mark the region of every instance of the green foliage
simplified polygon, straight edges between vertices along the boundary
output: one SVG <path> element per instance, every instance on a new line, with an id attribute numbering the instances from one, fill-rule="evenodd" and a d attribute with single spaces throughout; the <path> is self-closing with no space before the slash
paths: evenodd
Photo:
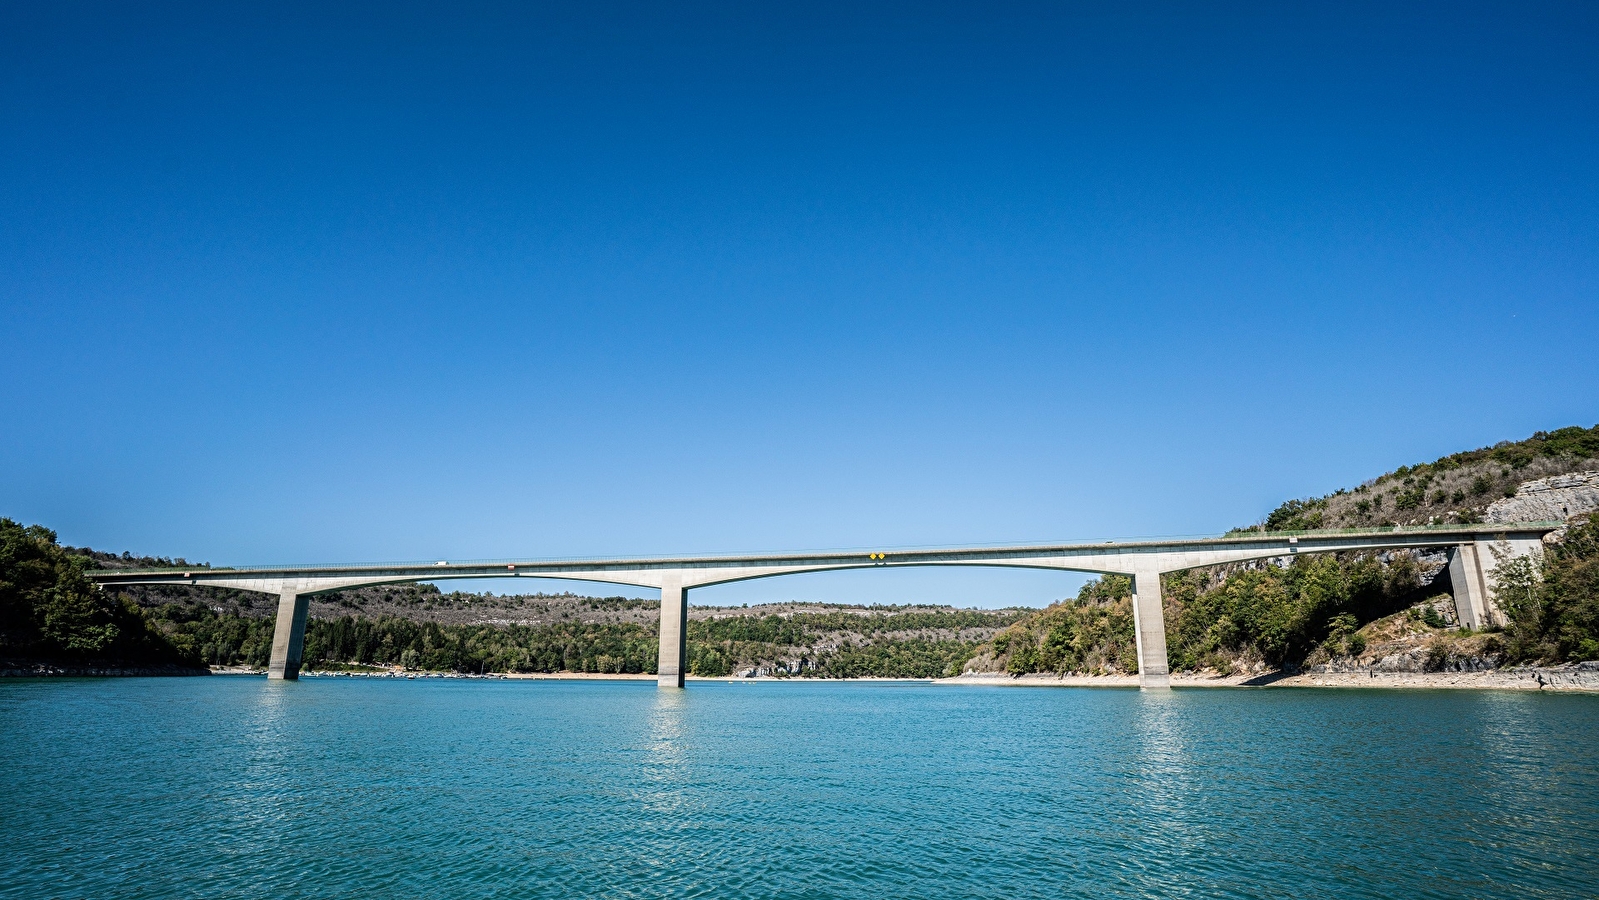
<path id="1" fill-rule="evenodd" d="M 1528 442 L 1535 445 L 1538 452 L 1544 455 L 1557 456 L 1567 455 L 1583 458 L 1591 458 L 1599 455 L 1599 424 L 1593 428 L 1585 429 L 1574 426 L 1563 428 L 1550 432 L 1536 432 Z"/>
<path id="2" fill-rule="evenodd" d="M 1539 614 L 1542 577 L 1541 559 L 1533 555 L 1515 557 L 1497 562 L 1494 568 L 1494 600 L 1510 620 L 1528 622 L 1536 620 Z"/>
<path id="3" fill-rule="evenodd" d="M 1327 629 L 1328 633 L 1322 644 L 1330 656 L 1354 656 L 1364 652 L 1366 645 L 1365 639 L 1356 632 L 1360 624 L 1352 614 L 1341 613 L 1333 616 L 1329 621 Z"/>
<path id="4" fill-rule="evenodd" d="M 307 624 L 304 658 L 308 668 L 325 662 L 394 665 L 438 671 L 642 673 L 655 671 L 658 642 L 655 631 L 635 623 L 559 623 L 544 625 L 445 625 L 393 617 L 369 618 L 348 616 L 329 620 L 313 620 Z"/>
<path id="5" fill-rule="evenodd" d="M 1195 571 L 1165 575 L 1161 589 L 1167 602 L 1169 659 L 1175 670 L 1230 669 L 1239 656 L 1254 655 L 1271 665 L 1294 666 L 1319 645 L 1336 655 L 1356 655 L 1366 650 L 1365 639 L 1356 632 L 1364 623 L 1410 606 L 1421 585 L 1416 562 L 1407 554 L 1394 554 L 1387 564 L 1375 555 L 1325 555 L 1296 557 L 1285 569 L 1269 566 L 1236 570 L 1218 584 L 1206 586 L 1206 573 Z M 989 647 L 1010 674 L 1088 672 L 1116 669 L 1132 673 L 1137 667 L 1129 578 L 1108 575 L 1085 586 L 1076 601 L 1057 604 L 1015 624 L 994 638 Z"/>
<path id="6" fill-rule="evenodd" d="M 1166 595 L 1178 611 L 1168 630 L 1168 651 L 1173 669 L 1190 670 L 1209 666 L 1222 668 L 1227 660 L 1253 652 L 1274 666 L 1296 666 L 1317 644 L 1329 643 L 1329 649 L 1354 654 L 1353 633 L 1361 624 L 1407 607 L 1420 584 L 1415 564 L 1408 555 L 1396 555 L 1388 566 L 1371 555 L 1349 556 L 1321 555 L 1296 557 L 1286 569 L 1268 566 L 1234 572 L 1218 585 L 1203 590 L 1198 573 L 1182 573 L 1166 577 Z"/>
<path id="7" fill-rule="evenodd" d="M 731 641 L 754 642 L 788 645 L 804 644 L 805 629 L 802 624 L 791 617 L 769 615 L 764 617 L 746 616 L 731 616 L 690 622 L 690 639 L 711 643 L 722 643 Z"/>
<path id="8" fill-rule="evenodd" d="M 205 665 L 265 667 L 269 660 L 275 619 L 219 614 L 208 607 L 185 604 L 165 604 L 148 611 L 148 615 L 165 633 L 169 640 Z"/>
<path id="9" fill-rule="evenodd" d="M 1076 599 L 1078 603 L 1101 605 L 1113 604 L 1131 597 L 1132 591 L 1132 579 L 1125 575 L 1107 574 L 1089 582 L 1082 587 Z"/>
<path id="10" fill-rule="evenodd" d="M 962 628 L 993 628 L 1014 621 L 1018 611 L 897 610 L 867 613 L 832 612 L 774 616 L 732 616 L 688 622 L 687 663 L 690 674 L 716 678 L 775 660 L 801 658 L 803 674 L 836 677 L 936 677 L 958 669 L 972 655 L 977 642 L 955 638 L 914 636 L 919 630 L 957 635 Z M 636 624 L 566 622 L 544 625 L 444 625 L 391 616 L 346 617 L 308 621 L 303 659 L 306 669 L 337 668 L 350 665 L 395 666 L 438 671 L 640 673 L 657 671 L 658 635 L 656 627 Z M 217 614 L 201 607 L 173 605 L 161 606 L 155 613 L 175 638 L 209 663 L 265 666 L 270 652 L 273 619 Z M 836 649 L 818 650 L 816 645 L 840 638 L 844 639 Z"/>
<path id="11" fill-rule="evenodd" d="M 1325 644 L 1341 649 L 1347 638 L 1355 632 L 1358 627 L 1358 623 L 1353 615 L 1346 613 L 1340 613 L 1332 617 L 1328 622 Z"/>
<path id="12" fill-rule="evenodd" d="M 1494 447 L 1456 453 L 1433 462 L 1430 467 L 1440 470 L 1490 460 L 1515 469 L 1523 467 L 1539 456 L 1585 459 L 1599 456 L 1599 424 L 1591 428 L 1572 426 L 1546 432 L 1540 431 L 1525 440 L 1517 442 L 1502 442 Z"/>
<path id="13" fill-rule="evenodd" d="M 1386 504 L 1395 518 L 1414 524 L 1450 520 L 1461 523 L 1480 521 L 1486 501 L 1495 495 L 1514 496 L 1520 471 L 1539 458 L 1563 460 L 1551 468 L 1568 471 L 1583 467 L 1583 461 L 1599 456 L 1599 424 L 1592 428 L 1572 427 L 1537 433 L 1526 440 L 1452 454 L 1429 463 L 1404 466 L 1376 478 L 1372 484 L 1355 488 L 1353 493 L 1363 495 L 1347 505 L 1329 505 L 1329 500 L 1349 492 L 1337 490 L 1325 497 L 1290 500 L 1271 512 L 1259 525 L 1228 532 L 1313 530 L 1322 528 L 1396 524 L 1393 520 L 1373 522 L 1382 518 Z M 1435 486 L 1435 481 L 1444 473 L 1471 466 L 1469 485 L 1453 482 Z M 1471 508 L 1445 509 L 1447 503 Z"/>
<path id="14" fill-rule="evenodd" d="M 932 678 L 957 673 L 974 651 L 975 642 L 910 638 L 876 641 L 861 645 L 846 644 L 819 659 L 814 670 L 817 675 L 836 678 L 877 677 Z"/>
<path id="15" fill-rule="evenodd" d="M 1046 672 L 1060 674 L 1118 669 L 1125 672 L 1137 671 L 1136 647 L 1131 608 L 1131 581 L 1127 576 L 1108 575 L 1085 584 L 1076 599 L 1054 604 L 1014 625 L 995 637 L 990 646 L 995 656 L 1005 658 L 1005 670 L 1012 675 Z"/>
<path id="16" fill-rule="evenodd" d="M 987 630 L 1008 625 L 1024 614 L 1016 610 L 988 611 L 874 607 L 872 612 L 841 611 L 796 613 L 784 616 L 732 616 L 690 621 L 688 626 L 689 672 L 713 678 L 784 660 L 800 674 L 828 677 L 936 677 L 959 673 L 961 666 L 975 653 L 977 641 L 959 638 L 968 629 Z"/>
<path id="17" fill-rule="evenodd" d="M 1425 488 L 1418 485 L 1398 492 L 1395 496 L 1395 508 L 1401 510 L 1407 510 L 1416 508 L 1421 505 L 1425 497 Z"/>
<path id="18" fill-rule="evenodd" d="M 724 677 L 732 674 L 732 661 L 721 647 L 697 643 L 688 646 L 688 670 L 690 674 L 705 677 Z"/>
<path id="19" fill-rule="evenodd" d="M 1267 516 L 1263 526 L 1265 531 L 1291 531 L 1312 530 L 1322 527 L 1323 511 L 1327 502 L 1325 498 L 1316 498 L 1303 500 L 1291 500 L 1283 504 Z"/>
<path id="20" fill-rule="evenodd" d="M 1446 627 L 1447 623 L 1443 617 L 1434 606 L 1429 604 L 1421 607 L 1420 617 L 1422 622 L 1430 628 L 1440 629 Z"/>
<path id="21" fill-rule="evenodd" d="M 1497 462 L 1509 465 L 1513 468 L 1521 468 L 1527 465 L 1535 458 L 1536 452 L 1530 448 L 1514 445 L 1494 447 L 1489 457 Z"/>
<path id="22" fill-rule="evenodd" d="M 196 664 L 198 660 L 167 639 L 131 601 L 106 594 L 84 576 L 84 558 L 67 553 L 58 543 L 54 532 L 39 525 L 23 526 L 7 518 L 0 518 L 0 654 L 10 659 L 112 664 Z"/>
<path id="23" fill-rule="evenodd" d="M 1524 560 L 1509 560 L 1499 565 L 1495 573 L 1495 598 L 1509 619 L 1507 649 L 1510 660 L 1560 662 L 1599 659 L 1599 519 L 1591 519 L 1571 527 L 1561 543 L 1551 548 L 1540 566 Z"/>

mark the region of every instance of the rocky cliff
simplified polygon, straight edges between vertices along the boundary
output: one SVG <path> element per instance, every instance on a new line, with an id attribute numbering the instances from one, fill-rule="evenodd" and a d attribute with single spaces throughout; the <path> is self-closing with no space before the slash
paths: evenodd
<path id="1" fill-rule="evenodd" d="M 1599 511 L 1599 471 L 1582 471 L 1531 480 L 1520 484 L 1513 496 L 1497 500 L 1488 506 L 1483 516 L 1483 522 L 1502 522 L 1563 521 Z"/>

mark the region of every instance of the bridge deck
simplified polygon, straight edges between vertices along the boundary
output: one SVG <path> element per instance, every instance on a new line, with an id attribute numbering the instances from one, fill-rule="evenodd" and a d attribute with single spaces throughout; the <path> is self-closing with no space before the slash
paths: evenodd
<path id="1" fill-rule="evenodd" d="M 1018 560 L 1121 556 L 1209 555 L 1218 551 L 1248 551 L 1288 555 L 1295 552 L 1447 546 L 1501 537 L 1522 540 L 1541 536 L 1560 526 L 1554 522 L 1514 523 L 1281 532 L 1253 532 L 1212 537 L 1024 545 L 830 550 L 772 553 L 684 556 L 523 558 L 366 563 L 219 567 L 195 565 L 165 568 L 93 570 L 87 575 L 106 585 L 174 581 L 253 578 L 438 578 L 487 577 L 567 571 L 585 572 L 731 568 L 746 569 L 776 569 L 1001 563 Z"/>

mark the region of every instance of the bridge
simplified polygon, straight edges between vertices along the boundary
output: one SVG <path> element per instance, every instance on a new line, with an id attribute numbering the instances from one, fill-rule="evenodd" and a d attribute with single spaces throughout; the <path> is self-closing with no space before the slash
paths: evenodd
<path id="1" fill-rule="evenodd" d="M 279 598 L 268 678 L 294 680 L 299 674 L 310 595 L 370 585 L 455 579 L 521 577 L 569 579 L 656 588 L 661 592 L 658 670 L 659 686 L 682 688 L 685 674 L 687 604 L 689 589 L 745 580 L 808 572 L 917 566 L 996 566 L 1130 575 L 1140 684 L 1147 689 L 1170 686 L 1160 575 L 1199 567 L 1316 553 L 1446 548 L 1459 623 L 1470 628 L 1504 623 L 1491 597 L 1492 572 L 1501 556 L 1530 554 L 1559 523 L 1542 522 L 1483 525 L 1395 527 L 1363 530 L 1251 533 L 1209 538 L 1051 545 L 651 558 L 484 560 L 340 565 L 98 570 L 86 574 L 104 587 L 140 584 L 196 585 L 268 593 Z"/>

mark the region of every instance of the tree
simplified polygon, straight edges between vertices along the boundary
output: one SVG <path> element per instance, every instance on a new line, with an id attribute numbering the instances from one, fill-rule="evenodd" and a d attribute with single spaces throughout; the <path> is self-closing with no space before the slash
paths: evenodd
<path id="1" fill-rule="evenodd" d="M 1509 658 L 1519 661 L 1563 662 L 1599 659 L 1599 520 L 1591 519 L 1571 526 L 1561 542 L 1550 549 L 1540 564 L 1529 557 L 1502 562 L 1495 572 L 1496 599 L 1509 620 Z"/>
<path id="2" fill-rule="evenodd" d="M 0 518 L 0 652 L 11 658 L 122 663 L 174 663 L 198 665 L 198 658 L 175 645 L 130 601 L 108 595 L 84 575 L 84 558 L 67 553 L 57 542 L 56 533 L 40 525 L 24 526 L 7 518 Z"/>

